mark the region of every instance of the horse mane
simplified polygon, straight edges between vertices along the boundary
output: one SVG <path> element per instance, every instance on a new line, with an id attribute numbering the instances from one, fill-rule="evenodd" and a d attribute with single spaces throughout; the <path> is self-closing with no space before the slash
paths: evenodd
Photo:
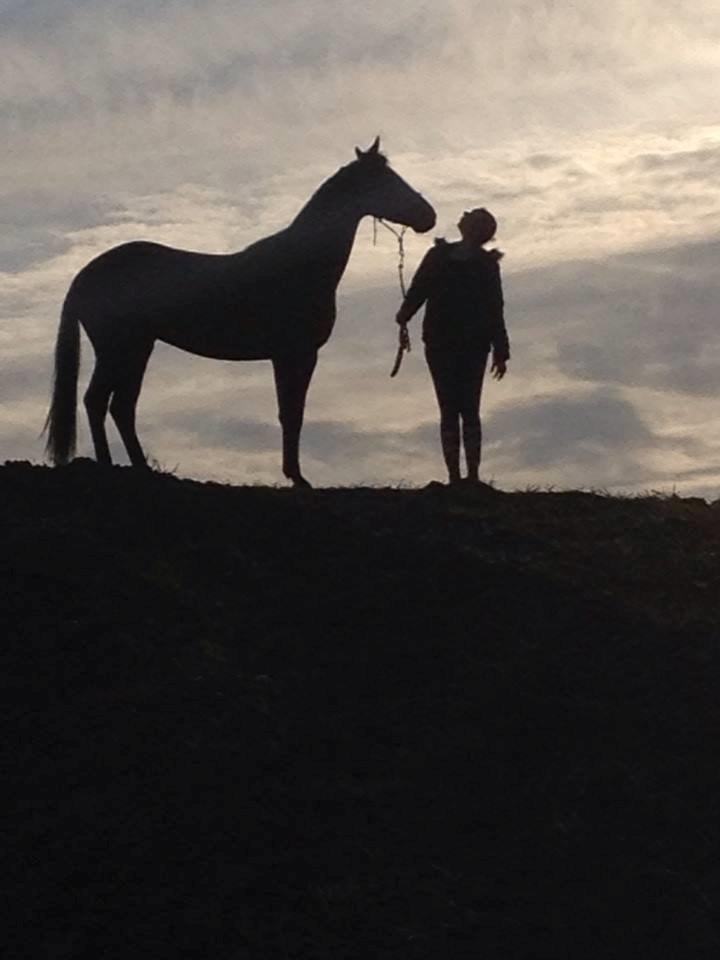
<path id="1" fill-rule="evenodd" d="M 387 157 L 379 152 L 371 154 L 364 154 L 357 159 L 341 167 L 317 188 L 308 201 L 305 208 L 317 202 L 323 202 L 352 188 L 357 181 L 358 172 L 379 170 L 387 166 L 388 162 Z"/>

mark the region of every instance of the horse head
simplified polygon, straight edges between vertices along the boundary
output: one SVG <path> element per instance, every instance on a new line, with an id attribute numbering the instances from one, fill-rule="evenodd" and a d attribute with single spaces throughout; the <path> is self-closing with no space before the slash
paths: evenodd
<path id="1" fill-rule="evenodd" d="M 352 171 L 356 195 L 363 215 L 369 215 L 411 228 L 419 233 L 427 232 L 435 226 L 436 216 L 433 207 L 389 166 L 387 159 L 380 151 L 380 138 L 376 137 L 371 146 L 365 151 L 355 148 L 356 160 L 345 169 Z"/>

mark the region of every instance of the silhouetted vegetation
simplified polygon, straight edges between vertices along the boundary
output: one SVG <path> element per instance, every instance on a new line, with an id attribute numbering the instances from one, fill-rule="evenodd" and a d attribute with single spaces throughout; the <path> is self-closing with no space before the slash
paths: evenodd
<path id="1" fill-rule="evenodd" d="M 14 799 L 4 870 L 14 916 L 5 937 L 8 958 L 396 958 L 710 958 L 718 951 L 720 769 L 717 764 L 720 504 L 662 496 L 626 499 L 583 493 L 362 489 L 304 491 L 227 487 L 78 461 L 59 470 L 14 463 L 0 468 L 4 521 L 2 567 L 6 787 Z"/>

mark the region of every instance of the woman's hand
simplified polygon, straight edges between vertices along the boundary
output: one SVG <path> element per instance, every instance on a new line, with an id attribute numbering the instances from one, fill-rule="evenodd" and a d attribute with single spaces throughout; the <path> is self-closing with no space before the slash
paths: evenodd
<path id="1" fill-rule="evenodd" d="M 493 357 L 491 368 L 492 377 L 496 380 L 502 380 L 507 371 L 507 361 L 498 359 Z"/>

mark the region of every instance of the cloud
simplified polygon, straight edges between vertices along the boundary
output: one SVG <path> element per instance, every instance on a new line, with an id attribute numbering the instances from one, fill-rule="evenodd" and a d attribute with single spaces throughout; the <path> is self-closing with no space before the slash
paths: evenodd
<path id="1" fill-rule="evenodd" d="M 476 200 L 498 206 L 503 234 L 512 238 L 516 259 L 551 258 L 574 243 L 579 253 L 591 230 L 595 249 L 616 243 L 618 234 L 638 245 L 682 218 L 697 217 L 700 202 L 712 212 L 714 169 L 708 165 L 694 188 L 660 206 L 656 186 L 635 157 L 668 157 L 684 144 L 635 127 L 650 104 L 661 110 L 665 128 L 703 114 L 702 97 L 685 110 L 678 96 L 658 102 L 638 75 L 636 37 L 643 32 L 643 70 L 668 78 L 687 57 L 677 46 L 678 36 L 699 52 L 712 32 L 701 2 L 690 17 L 672 5 L 663 5 L 667 19 L 657 22 L 657 0 L 628 4 L 533 5 L 518 0 L 478 16 L 474 5 L 455 0 L 440 10 L 418 0 L 405 0 L 382 12 L 344 0 L 294 4 L 286 0 L 238 5 L 227 0 L 207 0 L 199 17 L 197 4 L 181 0 L 152 5 L 141 0 L 7 4 L 0 50 L 0 115 L 4 96 L 7 131 L 3 178 L 13 218 L 23 195 L 39 210 L 66 196 L 68 231 L 77 211 L 98 206 L 96 224 L 135 204 L 136 195 L 177 194 L 194 182 L 233 197 L 237 219 L 252 218 L 258 232 L 295 210 L 324 177 L 352 157 L 352 146 L 382 131 L 400 172 L 431 196 L 438 206 L 440 231 L 450 232 L 462 207 Z M 688 154 L 712 149 L 699 143 Z"/>
<path id="2" fill-rule="evenodd" d="M 34 456 L 60 302 L 74 273 L 98 251 L 139 236 L 187 248 L 221 252 L 240 248 L 286 224 L 319 183 L 380 132 L 395 169 L 435 204 L 439 234 L 454 238 L 457 216 L 467 205 L 488 205 L 498 215 L 513 353 L 511 377 L 486 391 L 487 467 L 503 482 L 596 483 L 603 459 L 626 470 L 630 482 L 683 477 L 689 489 L 711 484 L 720 432 L 712 413 L 720 351 L 716 325 L 720 150 L 713 81 L 720 63 L 720 27 L 712 0 L 684 8 L 671 0 L 566 4 L 512 0 L 500 7 L 448 0 L 440 7 L 418 0 L 404 0 L 384 9 L 350 0 L 237 2 L 180 0 L 0 0 L 0 122 L 3 126 L 0 262 L 0 391 L 7 407 L 1 441 Z M 363 224 L 341 289 L 338 325 L 319 363 L 308 401 L 305 453 L 320 482 L 347 482 L 354 477 L 427 479 L 439 467 L 434 401 L 417 334 L 398 380 L 389 381 L 398 301 L 396 240 L 381 230 L 373 247 L 370 224 Z M 277 479 L 276 418 L 271 374 L 267 365 L 214 364 L 157 347 L 150 366 L 140 407 L 140 431 L 160 454 L 194 472 Z M 412 274 L 429 240 L 406 234 L 406 279 Z M 86 345 L 82 378 L 92 364 Z"/>
<path id="3" fill-rule="evenodd" d="M 686 181 L 689 178 L 697 176 L 704 180 L 708 174 L 715 175 L 720 172 L 720 143 L 688 150 L 679 149 L 669 153 L 654 152 L 641 154 L 622 165 L 623 169 L 642 174 L 649 174 L 654 178 L 658 173 L 667 183 L 667 179 Z"/>
<path id="4" fill-rule="evenodd" d="M 501 457 L 519 468 L 548 468 L 560 463 L 581 464 L 592 475 L 608 476 L 608 461 L 612 460 L 612 474 L 622 476 L 627 475 L 628 460 L 633 466 L 644 451 L 658 440 L 630 402 L 606 387 L 586 393 L 573 392 L 568 395 L 541 396 L 522 403 L 512 403 L 494 413 L 487 426 L 493 437 L 492 446 L 501 448 Z"/>
<path id="5" fill-rule="evenodd" d="M 511 403 L 494 413 L 484 427 L 487 457 L 501 476 L 510 473 L 531 483 L 551 486 L 560 471 L 565 484 L 619 490 L 647 490 L 670 486 L 693 489 L 705 496 L 715 496 L 720 468 L 720 442 L 709 442 L 687 430 L 665 436 L 653 430 L 638 408 L 619 391 L 611 387 L 600 387 L 590 390 L 577 390 L 551 396 L 542 396 L 520 403 Z"/>
<path id="6" fill-rule="evenodd" d="M 600 263 L 570 264 L 556 271 L 557 281 L 552 287 L 553 308 L 574 320 L 571 328 L 556 340 L 557 366 L 571 377 L 590 382 L 610 382 L 632 387 L 644 387 L 701 396 L 717 394 L 717 372 L 720 361 L 720 331 L 716 318 L 720 295 L 720 282 L 713 267 L 720 255 L 720 240 L 712 240 L 659 250 L 630 253 Z"/>
<path id="7" fill-rule="evenodd" d="M 636 405 L 615 388 L 605 386 L 592 389 L 568 391 L 564 394 L 537 397 L 520 403 L 511 403 L 497 411 L 486 422 L 486 451 L 496 469 L 524 474 L 534 482 L 548 483 L 559 472 L 571 482 L 574 476 L 583 486 L 626 489 L 643 485 L 646 489 L 653 484 L 653 475 L 657 484 L 692 482 L 696 477 L 709 482 L 717 479 L 720 462 L 720 443 L 709 442 L 687 430 L 666 437 L 655 431 Z"/>
<path id="8" fill-rule="evenodd" d="M 401 0 L 378 15 L 376 5 L 337 0 L 299 4 L 283 0 L 239 4 L 224 0 L 206 0 L 199 15 L 197 4 L 184 0 L 155 4 L 144 2 L 45 2 L 9 6 L 0 47 L 0 97 L 18 134 L 44 126 L 62 144 L 62 128 L 91 131 L 97 151 L 102 137 L 143 152 L 184 135 L 186 152 L 199 137 L 216 157 L 221 145 L 298 146 L 297 128 L 308 131 L 328 148 L 343 130 L 352 138 L 373 135 L 378 124 L 388 132 L 396 129 L 399 149 L 453 147 L 459 151 L 535 135 L 541 128 L 573 130 L 646 120 L 648 107 L 659 104 L 644 74 L 670 85 L 672 100 L 663 89 L 663 104 L 673 103 L 678 117 L 714 107 L 705 77 L 713 65 L 707 16 L 705 33 L 696 29 L 710 0 L 694 5 L 692 18 L 674 5 L 658 18 L 658 0 L 640 0 L 630 8 L 619 0 L 604 4 L 532 4 L 517 0 L 496 8 L 455 0 L 437 8 L 420 0 Z M 145 129 L 145 142 L 129 136 L 139 123 Z M 636 51 L 642 33 L 642 70 Z"/>
<path id="9" fill-rule="evenodd" d="M 4 363 L 0 389 L 1 398 L 4 404 L 12 404 L 18 402 L 36 401 L 48 402 L 50 393 L 49 377 L 51 364 L 48 357 L 46 364 L 39 364 L 37 356 L 31 354 L 27 355 L 14 356 L 12 364 Z"/>
<path id="10" fill-rule="evenodd" d="M 0 271 L 12 273 L 20 272 L 68 251 L 73 246 L 67 238 L 59 236 L 48 230 L 37 229 L 26 231 L 11 230 L 5 232 L 0 238 Z"/>
<path id="11" fill-rule="evenodd" d="M 484 400 L 485 471 L 502 485 L 549 484 L 642 489 L 684 483 L 689 491 L 710 491 L 714 478 L 720 479 L 720 428 L 707 430 L 705 409 L 715 408 L 715 394 L 705 397 L 704 355 L 718 343 L 713 310 L 715 246 L 708 242 L 592 263 L 578 262 L 511 274 L 507 279 L 508 319 L 514 349 L 510 376 L 499 386 L 489 382 Z M 337 331 L 321 355 L 308 399 L 301 451 L 309 476 L 321 483 L 425 481 L 442 475 L 434 400 L 419 341 L 419 322 L 414 323 L 414 349 L 396 381 L 388 376 L 395 345 L 393 314 L 400 296 L 394 285 L 376 289 L 352 288 L 341 294 Z M 223 363 L 196 358 L 159 344 L 149 367 L 139 409 L 139 433 L 153 455 L 187 475 L 270 482 L 279 480 L 280 435 L 269 363 Z M 48 338 L 40 355 L 25 351 L 12 365 L 2 383 L 3 398 L 16 410 L 12 432 L 3 437 L 13 456 L 38 456 L 40 449 L 37 439 L 47 395 L 51 342 Z M 675 339 L 675 300 L 656 287 L 658 277 L 671 287 L 682 273 L 693 273 L 695 301 L 681 289 L 679 295 L 703 348 L 680 350 L 689 338 Z M 18 425 L 26 418 L 25 448 L 18 449 Z M 81 448 L 88 451 L 87 430 L 80 410 Z M 82 388 L 92 363 L 85 343 Z"/>
<path id="12" fill-rule="evenodd" d="M 302 451 L 318 461 L 329 464 L 334 460 L 352 456 L 354 471 L 361 464 L 373 461 L 376 457 L 390 453 L 408 454 L 419 445 L 425 447 L 430 434 L 434 445 L 438 437 L 435 425 L 417 427 L 403 431 L 360 429 L 345 421 L 309 419 L 305 425 L 302 437 Z M 236 448 L 240 456 L 244 447 L 256 452 L 279 452 L 281 445 L 281 429 L 277 419 L 262 421 L 229 415 L 219 411 L 204 411 L 201 419 L 195 410 L 190 409 L 162 417 L 162 429 L 180 432 L 188 449 L 195 447 L 207 447 Z M 158 436 L 160 427 L 156 424 L 155 432 Z"/>

